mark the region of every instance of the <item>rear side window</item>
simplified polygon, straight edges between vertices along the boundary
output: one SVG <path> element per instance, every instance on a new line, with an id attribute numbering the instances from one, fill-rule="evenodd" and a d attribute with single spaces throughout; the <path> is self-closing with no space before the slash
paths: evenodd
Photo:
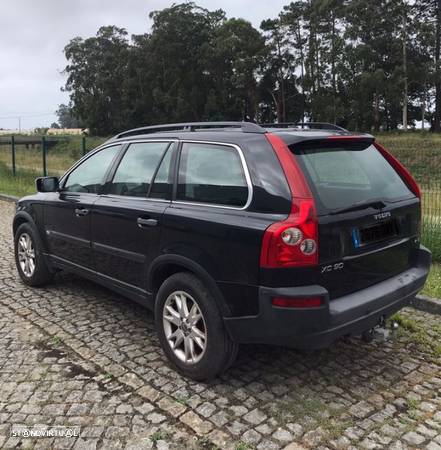
<path id="1" fill-rule="evenodd" d="M 154 174 L 165 152 L 169 145 L 167 142 L 151 142 L 147 143 L 139 143 L 131 144 L 125 153 L 116 171 L 108 193 L 116 195 L 138 197 L 146 197 Z"/>
<path id="2" fill-rule="evenodd" d="M 342 144 L 307 144 L 290 149 L 296 154 L 297 158 L 308 178 L 311 186 L 322 208 L 328 211 L 352 206 L 357 203 L 368 202 L 374 200 L 382 200 L 388 202 L 397 201 L 414 196 L 402 179 L 374 146 L 368 143 L 355 142 Z"/>
<path id="3" fill-rule="evenodd" d="M 247 202 L 249 192 L 243 166 L 237 149 L 230 146 L 214 144 L 196 143 L 184 143 L 182 148 L 179 171 L 177 199 L 184 201 L 238 207 L 244 207 Z"/>

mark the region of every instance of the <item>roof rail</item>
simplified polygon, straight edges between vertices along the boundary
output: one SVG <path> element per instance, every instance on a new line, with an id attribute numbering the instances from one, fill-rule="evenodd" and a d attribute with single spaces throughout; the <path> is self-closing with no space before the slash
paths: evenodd
<path id="1" fill-rule="evenodd" d="M 340 131 L 347 132 L 348 130 L 334 124 L 323 122 L 284 122 L 282 123 L 270 123 L 260 124 L 261 127 L 268 128 L 289 128 L 312 129 L 327 130 Z"/>
<path id="2" fill-rule="evenodd" d="M 190 132 L 205 129 L 209 130 L 219 128 L 240 128 L 243 133 L 265 133 L 265 130 L 257 124 L 251 122 L 229 121 L 225 122 L 197 122 L 179 123 L 162 125 L 158 125 L 142 127 L 130 130 L 120 133 L 115 137 L 116 139 L 129 136 L 141 134 L 146 134 L 164 131 L 188 131 Z"/>

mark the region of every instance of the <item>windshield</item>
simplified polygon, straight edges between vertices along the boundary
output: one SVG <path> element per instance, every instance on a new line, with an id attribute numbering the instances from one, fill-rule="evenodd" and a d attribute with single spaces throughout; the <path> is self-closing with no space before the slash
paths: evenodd
<path id="1" fill-rule="evenodd" d="M 301 145 L 291 146 L 291 150 L 296 156 L 306 175 L 317 200 L 319 212 L 324 213 L 334 210 L 347 208 L 356 204 L 369 203 L 373 201 L 394 202 L 400 200 L 415 197 L 401 178 L 373 145 L 365 142 L 352 142 L 350 143 L 305 143 Z"/>

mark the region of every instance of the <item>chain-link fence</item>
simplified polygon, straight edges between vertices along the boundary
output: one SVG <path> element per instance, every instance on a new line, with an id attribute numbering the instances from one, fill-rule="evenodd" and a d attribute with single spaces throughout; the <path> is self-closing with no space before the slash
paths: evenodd
<path id="1" fill-rule="evenodd" d="M 410 135 L 408 136 L 402 135 L 389 137 L 386 135 L 380 136 L 379 141 L 401 161 L 409 170 L 415 178 L 420 186 L 423 195 L 422 204 L 423 211 L 422 238 L 423 244 L 430 248 L 433 254 L 434 260 L 441 261 L 441 139 L 436 139 L 428 133 L 427 137 Z"/>

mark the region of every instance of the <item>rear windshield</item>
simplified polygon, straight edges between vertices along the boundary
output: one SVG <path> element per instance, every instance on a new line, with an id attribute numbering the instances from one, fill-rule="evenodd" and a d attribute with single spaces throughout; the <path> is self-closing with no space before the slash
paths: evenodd
<path id="1" fill-rule="evenodd" d="M 324 213 L 349 207 L 359 203 L 381 200 L 387 203 L 415 197 L 401 178 L 373 145 L 369 143 L 357 142 L 351 143 L 343 143 L 317 144 L 306 143 L 302 145 L 291 146 L 291 151 L 296 154 L 298 160 L 315 194 L 318 204 L 319 212 Z"/>

